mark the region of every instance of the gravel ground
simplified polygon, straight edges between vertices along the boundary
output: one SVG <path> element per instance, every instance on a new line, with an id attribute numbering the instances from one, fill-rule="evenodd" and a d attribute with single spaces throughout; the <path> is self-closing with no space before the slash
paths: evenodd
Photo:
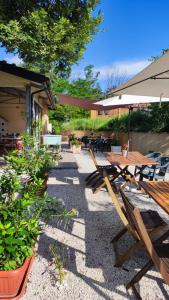
<path id="1" fill-rule="evenodd" d="M 85 187 L 84 179 L 94 168 L 93 164 L 89 156 L 87 151 L 83 151 L 75 156 L 79 169 L 56 169 L 51 171 L 48 183 L 48 192 L 49 194 L 63 199 L 67 209 L 77 208 L 79 212 L 78 217 L 74 219 L 66 225 L 57 220 L 53 220 L 46 226 L 44 234 L 41 236 L 38 244 L 37 255 L 33 264 L 26 291 L 23 300 L 35 299 L 52 300 L 56 299 L 63 300 L 90 300 L 135 299 L 134 295 L 126 291 L 125 285 L 141 267 L 145 264 L 147 257 L 144 251 L 138 251 L 124 266 L 124 268 L 114 268 L 114 253 L 110 242 L 113 236 L 118 232 L 122 225 L 109 197 L 108 193 L 104 190 L 94 195 L 90 189 Z M 141 280 L 138 288 L 143 299 L 159 300 L 164 299 L 169 299 L 169 287 L 164 284 L 158 272 L 154 268 Z M 49 245 L 56 245 L 57 242 L 61 242 L 62 247 L 59 254 L 64 258 L 65 279 L 61 285 L 56 281 L 57 272 L 49 251 Z M 168 216 L 149 198 L 136 191 L 131 188 L 128 193 L 140 207 L 158 209 L 158 212 L 168 221 Z M 131 241 L 130 235 L 126 236 L 121 243 L 123 250 Z M 104 164 L 103 157 L 99 155 L 98 158 Z"/>

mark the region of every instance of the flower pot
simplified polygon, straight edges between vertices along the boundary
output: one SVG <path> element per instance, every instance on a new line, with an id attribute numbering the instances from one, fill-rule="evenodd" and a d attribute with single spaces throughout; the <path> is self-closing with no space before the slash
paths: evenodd
<path id="1" fill-rule="evenodd" d="M 21 293 L 22 291 L 22 295 L 23 295 L 27 280 L 30 269 L 34 256 L 31 258 L 26 258 L 24 263 L 22 266 L 15 270 L 7 271 L 0 271 L 0 299 L 6 300 L 7 299 L 20 299 L 21 295 L 18 297 Z M 24 290 L 23 288 L 24 286 Z"/>
<path id="2" fill-rule="evenodd" d="M 123 157 L 127 157 L 128 153 L 128 150 L 122 150 L 122 153 Z"/>
<path id="3" fill-rule="evenodd" d="M 76 146 L 78 145 L 73 145 L 72 147 L 72 151 L 74 154 L 78 154 L 81 153 L 81 145 Z"/>
<path id="4" fill-rule="evenodd" d="M 121 146 L 111 146 L 111 152 L 121 152 Z"/>

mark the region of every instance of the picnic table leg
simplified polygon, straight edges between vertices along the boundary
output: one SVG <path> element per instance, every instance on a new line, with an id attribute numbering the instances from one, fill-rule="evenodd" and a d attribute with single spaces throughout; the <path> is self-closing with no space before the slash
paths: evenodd
<path id="1" fill-rule="evenodd" d="M 121 185 L 121 188 L 125 189 L 124 188 L 130 183 L 134 183 L 137 187 L 138 185 L 138 184 L 136 180 L 134 175 L 128 170 L 128 166 L 126 166 L 122 169 L 119 165 L 118 167 L 121 171 L 120 173 L 123 178 L 125 181 L 125 183 Z"/>

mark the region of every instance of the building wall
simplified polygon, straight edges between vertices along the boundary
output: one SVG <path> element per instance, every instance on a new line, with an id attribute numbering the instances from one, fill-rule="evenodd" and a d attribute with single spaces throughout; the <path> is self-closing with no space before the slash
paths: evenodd
<path id="1" fill-rule="evenodd" d="M 105 113 L 107 114 L 100 114 L 99 111 L 93 110 L 90 111 L 90 116 L 92 119 L 99 118 L 112 117 L 116 116 L 120 116 L 121 114 L 128 113 L 128 108 L 116 108 L 118 109 L 107 110 L 107 112 L 105 108 Z"/>
<path id="2" fill-rule="evenodd" d="M 8 127 L 7 131 L 9 134 L 16 133 L 23 133 L 26 129 L 26 121 L 25 108 L 25 104 L 9 104 L 11 103 L 6 104 L 0 103 L 0 116 L 5 119 L 6 119 L 8 123 Z"/>
<path id="3" fill-rule="evenodd" d="M 24 99 L 15 99 L 14 101 L 10 101 L 10 104 L 7 100 L 6 103 L 0 103 L 0 117 L 4 118 L 7 122 L 7 133 L 10 134 L 15 133 L 19 133 L 21 134 L 26 131 L 26 106 L 24 102 Z M 40 99 L 36 99 L 37 102 L 40 106 L 42 110 L 42 117 L 43 133 L 47 133 L 48 131 L 49 124 L 48 111 L 48 107 L 45 103 L 43 99 L 42 98 Z"/>

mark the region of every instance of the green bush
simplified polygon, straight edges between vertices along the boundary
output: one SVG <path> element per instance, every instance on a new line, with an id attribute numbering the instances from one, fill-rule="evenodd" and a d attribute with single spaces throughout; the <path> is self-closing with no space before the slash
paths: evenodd
<path id="1" fill-rule="evenodd" d="M 98 118 L 94 119 L 86 118 L 83 118 L 79 119 L 73 119 L 68 123 L 66 123 L 63 125 L 63 129 L 68 130 L 101 130 L 105 130 L 101 128 L 106 128 L 106 124 L 111 120 L 107 118 Z"/>
<path id="2" fill-rule="evenodd" d="M 30 257 L 33 255 L 34 247 L 38 237 L 42 231 L 41 221 L 45 222 L 50 217 L 56 217 L 64 219 L 65 221 L 77 215 L 76 209 L 66 210 L 60 200 L 53 197 L 49 197 L 44 191 L 43 187 L 46 170 L 47 172 L 50 167 L 52 159 L 52 153 L 45 147 L 38 142 L 35 138 L 24 135 L 23 141 L 25 146 L 23 150 L 19 151 L 13 151 L 6 155 L 5 159 L 7 163 L 4 172 L 0 178 L 0 270 L 13 270 L 23 265 L 26 257 Z M 24 171 L 30 177 L 26 183 L 22 181 L 22 175 Z M 43 194 L 38 192 L 43 188 Z"/>
<path id="3" fill-rule="evenodd" d="M 121 116 L 117 116 L 110 118 L 98 118 L 94 119 L 86 118 L 76 119 L 72 119 L 70 122 L 63 125 L 63 129 L 76 130 L 83 130 L 102 131 L 106 131 L 123 132 L 127 132 L 129 127 L 129 114 L 122 114 Z M 141 110 L 139 110 L 131 113 L 130 120 L 130 130 L 133 131 L 140 132 L 144 132 L 153 131 L 152 124 L 153 124 L 151 116 L 145 112 Z"/>

